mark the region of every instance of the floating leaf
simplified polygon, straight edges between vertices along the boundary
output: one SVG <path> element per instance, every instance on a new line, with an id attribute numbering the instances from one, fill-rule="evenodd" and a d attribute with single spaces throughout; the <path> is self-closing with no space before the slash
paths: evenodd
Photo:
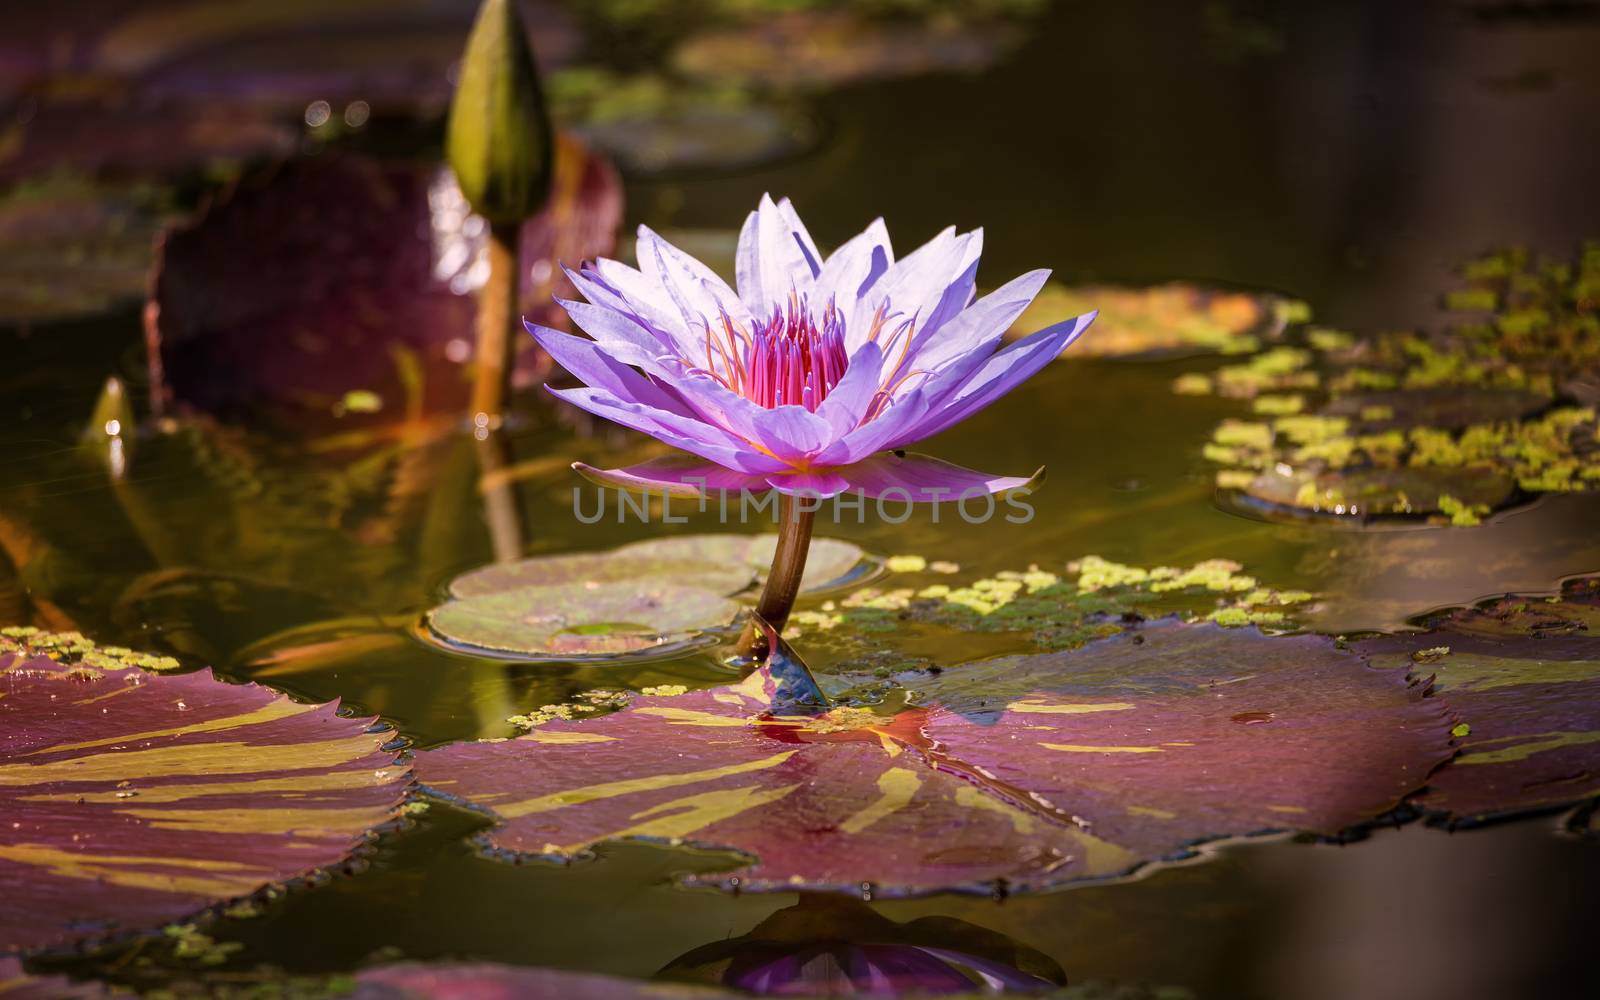
<path id="1" fill-rule="evenodd" d="M 749 86 L 825 88 L 865 80 L 921 75 L 938 72 L 980 72 L 995 63 L 1022 40 L 1023 34 L 1016 25 L 995 19 L 962 17 L 962 5 L 953 5 L 946 17 L 884 21 L 854 10 L 801 10 L 742 25 L 707 31 L 691 36 L 672 54 L 673 67 L 689 77 Z"/>
<path id="2" fill-rule="evenodd" d="M 776 534 L 747 535 L 741 534 L 697 534 L 654 538 L 628 544 L 616 549 L 614 555 L 665 561 L 696 561 L 726 566 L 737 565 L 746 567 L 764 576 L 771 565 L 778 538 Z M 808 552 L 806 566 L 802 579 L 802 592 L 829 589 L 843 584 L 867 557 L 859 547 L 840 539 L 814 537 Z"/>
<path id="3" fill-rule="evenodd" d="M 93 314 L 126 302 L 135 302 L 144 294 L 154 241 L 170 211 L 158 194 L 146 189 L 100 185 L 71 177 L 17 188 L 0 198 L 0 322 L 33 323 Z"/>
<path id="4" fill-rule="evenodd" d="M 1447 513 L 1452 501 L 1485 511 L 1503 506 L 1514 492 L 1515 484 L 1504 473 L 1482 467 L 1466 468 L 1433 467 L 1429 468 L 1372 468 L 1341 470 L 1292 470 L 1286 474 L 1273 468 L 1251 478 L 1242 491 L 1246 497 L 1270 510 L 1279 508 L 1363 522 L 1386 515 Z"/>
<path id="5" fill-rule="evenodd" d="M 449 601 L 427 613 L 427 624 L 434 634 L 449 642 L 491 652 L 564 659 L 613 655 L 653 649 L 688 639 L 697 631 L 729 624 L 741 606 L 717 592 L 648 578 L 641 581 L 606 583 L 575 582 L 555 585 L 523 587 Z"/>
<path id="6" fill-rule="evenodd" d="M 1277 299 L 1271 295 L 1221 291 L 1180 283 L 1143 288 L 1104 286 L 1065 286 L 1049 282 L 1008 333 L 1017 338 L 1095 308 L 1100 311 L 1092 334 L 1081 339 L 1065 357 L 1190 353 L 1201 350 L 1240 353 L 1256 350 L 1263 341 L 1276 338 L 1285 326 Z"/>
<path id="7" fill-rule="evenodd" d="M 639 981 L 604 975 L 489 963 L 468 963 L 425 965 L 407 963 L 364 970 L 356 975 L 351 1000 L 450 1000 L 473 997 L 546 997 L 564 1000 L 728 1000 L 736 995 L 721 989 Z"/>
<path id="8" fill-rule="evenodd" d="M 321 430 L 393 424 L 408 417 L 465 408 L 475 288 L 483 278 L 476 263 L 485 234 L 447 173 L 430 167 L 331 154 L 285 164 L 266 176 L 244 182 L 193 225 L 168 233 L 148 326 L 152 378 L 162 399 L 229 416 L 259 417 L 295 429 Z M 523 311 L 538 323 L 561 323 L 551 293 L 572 294 L 556 264 L 609 252 L 621 214 L 621 186 L 607 163 L 566 140 L 559 151 L 551 203 L 522 229 Z M 531 374 L 538 366 L 531 338 L 524 338 L 519 370 Z M 351 391 L 363 393 L 367 406 L 346 406 Z"/>
<path id="9" fill-rule="evenodd" d="M 1036 890 L 1081 879 L 1122 875 L 1149 861 L 1186 855 L 1200 841 L 1273 829 L 1302 829 L 1330 835 L 1389 810 L 1449 755 L 1449 720 L 1442 705 L 1396 672 L 1374 669 L 1320 636 L 1269 638 L 1250 630 L 1164 623 L 1072 652 L 982 662 L 947 669 L 919 692 L 922 703 L 891 716 L 845 706 L 817 716 L 774 716 L 768 711 L 772 680 L 759 671 L 740 685 L 670 697 L 640 697 L 625 710 L 585 722 L 551 721 L 512 741 L 456 745 L 418 755 L 417 773 L 430 788 L 492 814 L 501 822 L 486 838 L 495 849 L 565 858 L 609 839 L 644 838 L 740 852 L 747 863 L 730 877 L 694 876 L 687 880 L 755 890 L 844 889 L 894 895 L 995 886 Z"/>
<path id="10" fill-rule="evenodd" d="M 341 718 L 333 705 L 301 705 L 260 686 L 220 684 L 208 671 L 158 677 L 125 664 L 136 654 L 13 629 L 8 645 L 51 654 L 0 651 L 0 814 L 0 882 L 7 887 L 8 905 L 0 916 L 0 948 L 29 950 L 141 931 L 345 859 L 372 828 L 394 817 L 409 778 L 365 720 Z"/>
<path id="11" fill-rule="evenodd" d="M 582 585 L 616 583 L 653 577 L 680 585 L 697 587 L 721 594 L 731 594 L 747 588 L 755 578 L 755 573 L 741 561 L 714 562 L 709 559 L 654 557 L 646 550 L 638 554 L 602 553 L 581 553 L 530 558 L 511 563 L 489 565 L 455 578 L 449 585 L 450 596 L 461 598 L 485 595 L 523 587 L 574 584 Z"/>
<path id="12" fill-rule="evenodd" d="M 1431 672 L 1440 697 L 1468 728 L 1458 735 L 1462 754 L 1432 777 L 1420 805 L 1455 820 L 1477 821 L 1520 812 L 1560 808 L 1600 794 L 1600 577 L 1570 583 L 1559 599 L 1508 598 L 1423 619 L 1428 630 L 1367 640 L 1357 645 L 1378 664 L 1403 667 L 1421 658 L 1425 665 L 1414 669 Z"/>

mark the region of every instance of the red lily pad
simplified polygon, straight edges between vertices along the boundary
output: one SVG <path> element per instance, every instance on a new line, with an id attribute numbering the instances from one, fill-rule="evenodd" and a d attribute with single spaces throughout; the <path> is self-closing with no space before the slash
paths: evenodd
<path id="1" fill-rule="evenodd" d="M 481 998 L 544 997 L 566 1000 L 725 1000 L 735 995 L 722 989 L 649 982 L 595 974 L 487 963 L 425 964 L 404 963 L 365 970 L 355 977 L 355 988 L 349 995 L 352 1000 L 463 1000 Z"/>
<path id="2" fill-rule="evenodd" d="M 125 650 L 55 642 L 55 659 L 23 652 L 0 652 L 0 770 L 0 876 L 9 901 L 0 915 L 0 948 L 18 950 L 54 947 L 148 929 L 344 860 L 371 829 L 393 818 L 409 779 L 367 720 L 341 718 L 334 704 L 302 705 L 260 686 L 220 684 L 208 671 L 156 676 L 129 665 L 139 658 Z M 24 635 L 8 644 L 30 650 L 40 637 Z"/>
<path id="3" fill-rule="evenodd" d="M 1426 631 L 1371 639 L 1358 644 L 1377 663 L 1433 673 L 1436 691 L 1457 717 L 1460 755 L 1431 778 L 1419 805 L 1453 821 L 1476 822 L 1524 812 L 1560 809 L 1600 794 L 1600 578 L 1589 578 L 1570 584 L 1559 598 L 1511 597 L 1425 619 Z"/>
<path id="4" fill-rule="evenodd" d="M 120 303 L 138 301 L 144 294 L 155 237 L 170 213 L 160 196 L 146 189 L 98 185 L 76 178 L 60 178 L 49 182 L 17 188 L 0 199 L 0 322 L 29 323 L 64 319 L 101 312 Z"/>
<path id="5" fill-rule="evenodd" d="M 778 716 L 770 711 L 776 682 L 762 669 L 739 685 L 669 697 L 639 697 L 621 712 L 583 722 L 551 721 L 514 740 L 456 745 L 418 755 L 416 772 L 429 788 L 493 815 L 499 822 L 486 841 L 499 850 L 557 858 L 571 857 L 609 839 L 642 838 L 740 853 L 746 863 L 730 876 L 692 876 L 687 881 L 755 891 L 849 890 L 896 896 L 947 890 L 1039 889 L 1127 873 L 1150 861 L 1185 856 L 1206 840 L 1281 828 L 1333 834 L 1390 810 L 1451 753 L 1445 709 L 1399 673 L 1368 668 L 1360 657 L 1316 636 L 1272 638 L 1251 630 L 1167 623 L 1069 652 L 983 662 L 946 669 L 917 705 L 892 715 L 843 706 L 817 716 Z"/>
<path id="6" fill-rule="evenodd" d="M 448 173 L 432 166 L 331 155 L 292 161 L 240 185 L 192 225 L 168 233 L 146 319 L 152 381 L 160 400 L 235 418 L 259 418 L 288 429 L 321 431 L 393 424 L 404 418 L 465 408 L 473 343 L 474 290 L 483 278 L 477 262 L 485 234 Z M 552 202 L 522 229 L 522 310 L 530 319 L 549 325 L 562 323 L 551 294 L 573 294 L 557 264 L 610 252 L 621 216 L 621 183 L 606 162 L 564 138 L 557 159 Z M 531 339 L 523 337 L 517 370 L 528 382 L 543 368 Z"/>

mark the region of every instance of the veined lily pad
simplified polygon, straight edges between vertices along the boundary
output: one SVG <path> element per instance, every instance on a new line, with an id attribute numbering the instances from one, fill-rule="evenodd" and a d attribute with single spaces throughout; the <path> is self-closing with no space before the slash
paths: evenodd
<path id="1" fill-rule="evenodd" d="M 489 565 L 455 578 L 449 585 L 450 596 L 457 598 L 476 597 L 530 586 L 581 585 L 619 583 L 653 577 L 680 585 L 697 587 L 721 594 L 730 594 L 746 589 L 756 576 L 747 565 L 737 561 L 714 562 L 708 559 L 682 558 L 652 558 L 650 554 L 576 553 L 532 558 L 510 563 Z"/>
<path id="2" fill-rule="evenodd" d="M 563 1000 L 730 1000 L 736 994 L 720 989 L 641 981 L 603 975 L 490 963 L 407 964 L 371 968 L 358 974 L 350 1000 L 453 1000 L 472 997 L 545 997 Z"/>
<path id="3" fill-rule="evenodd" d="M 428 612 L 427 625 L 435 635 L 449 642 L 486 651 L 515 655 L 565 659 L 614 655 L 654 649 L 692 637 L 696 631 L 728 625 L 741 606 L 715 591 L 669 583 L 665 579 L 608 583 L 577 583 L 524 587 L 452 600 Z"/>
<path id="4" fill-rule="evenodd" d="M 1477 821 L 1520 812 L 1560 808 L 1600 794 L 1600 578 L 1589 578 L 1570 584 L 1559 599 L 1509 598 L 1424 619 L 1428 630 L 1367 640 L 1357 646 L 1377 663 L 1432 673 L 1436 690 L 1456 716 L 1460 756 L 1432 777 L 1420 804 L 1453 820 Z"/>
<path id="5" fill-rule="evenodd" d="M 398 423 L 405 418 L 465 408 L 472 343 L 473 292 L 484 276 L 478 262 L 485 234 L 448 174 L 426 165 L 400 164 L 332 154 L 285 164 L 270 174 L 243 183 L 193 225 L 167 234 L 149 318 L 150 371 L 160 399 L 227 416 L 262 417 L 281 426 L 319 431 Z M 621 215 L 621 187 L 609 164 L 565 140 L 557 156 L 552 202 L 523 228 L 523 312 L 538 323 L 562 323 L 551 293 L 573 294 L 557 264 L 610 252 Z M 530 337 L 520 339 L 519 371 L 530 377 L 541 367 Z"/>
<path id="6" fill-rule="evenodd" d="M 30 323 L 98 313 L 119 303 L 138 301 L 145 289 L 154 240 L 169 211 L 157 193 L 143 189 L 97 185 L 78 179 L 64 178 L 13 190 L 0 199 L 0 322 Z"/>
<path id="7" fill-rule="evenodd" d="M 301 705 L 260 686 L 220 684 L 206 671 L 161 677 L 127 665 L 138 658 L 124 650 L 61 642 L 29 630 L 12 630 L 6 645 L 21 652 L 0 652 L 0 813 L 0 884 L 7 886 L 8 902 L 0 916 L 0 948 L 25 951 L 145 930 L 345 859 L 371 829 L 394 817 L 409 777 L 366 720 L 341 718 L 333 704 Z M 46 647 L 56 659 L 29 651 Z"/>
<path id="8" fill-rule="evenodd" d="M 497 817 L 487 842 L 501 850 L 561 858 L 617 838 L 645 838 L 739 852 L 748 860 L 730 876 L 694 876 L 687 880 L 749 890 L 843 889 L 895 896 L 953 889 L 1040 889 L 1078 880 L 1122 875 L 1147 862 L 1187 855 L 1203 840 L 1275 829 L 1336 833 L 1391 809 L 1451 753 L 1444 706 L 1394 671 L 1377 670 L 1320 637 L 1268 638 L 1250 630 L 1165 623 L 1071 652 L 977 663 L 945 670 L 922 704 L 889 716 L 846 706 L 815 716 L 776 716 L 769 712 L 775 681 L 760 670 L 740 685 L 667 697 L 640 697 L 625 710 L 585 722 L 551 721 L 509 741 L 456 745 L 418 755 L 417 772 L 426 786 Z"/>
<path id="9" fill-rule="evenodd" d="M 665 561 L 696 561 L 729 566 L 736 565 L 746 567 L 763 576 L 770 567 L 778 539 L 776 534 L 747 535 L 739 534 L 697 534 L 649 539 L 625 545 L 614 551 L 616 556 Z M 857 545 L 838 539 L 815 536 L 811 543 L 802 580 L 802 591 L 817 591 L 842 585 L 867 556 Z"/>
<path id="10" fill-rule="evenodd" d="M 1100 311 L 1092 334 L 1082 337 L 1064 357 L 1145 355 L 1215 351 L 1232 354 L 1252 351 L 1280 334 L 1285 324 L 1283 302 L 1272 295 L 1217 290 L 1181 283 L 1142 288 L 1103 286 L 1065 286 L 1049 282 L 1007 334 L 1018 338 L 1094 308 Z"/>

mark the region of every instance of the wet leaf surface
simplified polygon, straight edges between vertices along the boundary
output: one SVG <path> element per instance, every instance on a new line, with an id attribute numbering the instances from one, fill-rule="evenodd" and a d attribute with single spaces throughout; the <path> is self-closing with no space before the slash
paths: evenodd
<path id="1" fill-rule="evenodd" d="M 154 241 L 171 210 L 159 195 L 147 189 L 98 185 L 76 178 L 60 178 L 43 183 L 20 187 L 0 197 L 0 323 L 34 323 L 94 314 L 119 304 L 137 301 L 144 294 Z"/>
<path id="2" fill-rule="evenodd" d="M 1269 638 L 1253 631 L 1164 623 L 1072 652 L 987 661 L 947 669 L 918 691 L 919 704 L 891 715 L 845 706 L 815 717 L 770 715 L 771 679 L 758 672 L 739 685 L 666 697 L 639 697 L 624 710 L 585 722 L 551 721 L 512 741 L 455 745 L 418 755 L 418 776 L 432 790 L 483 810 L 501 822 L 486 838 L 494 849 L 560 858 L 579 854 L 600 841 L 638 837 L 741 853 L 748 863 L 729 876 L 693 876 L 685 881 L 749 890 L 840 889 L 899 896 L 950 889 L 1041 889 L 1082 879 L 1122 875 L 1150 861 L 1183 856 L 1204 840 L 1282 828 L 1333 834 L 1390 810 L 1450 754 L 1446 710 L 1400 673 L 1375 669 L 1319 637 Z"/>
<path id="3" fill-rule="evenodd" d="M 764 577 L 772 562 L 778 536 L 774 534 L 749 535 L 731 534 L 698 534 L 649 539 L 625 545 L 614 551 L 617 556 L 655 560 L 690 560 L 727 566 L 743 566 Z M 815 591 L 835 587 L 846 581 L 867 557 L 858 546 L 840 539 L 813 537 L 802 579 L 802 591 Z"/>
<path id="4" fill-rule="evenodd" d="M 1285 302 L 1272 295 L 1215 290 L 1178 282 L 1143 289 L 1092 285 L 1071 287 L 1049 282 L 1007 335 L 1017 338 L 1093 309 L 1101 311 L 1091 332 L 1076 342 L 1067 356 L 1138 356 L 1216 351 L 1227 354 L 1251 352 L 1281 333 L 1285 323 Z"/>
<path id="5" fill-rule="evenodd" d="M 699 631 L 729 625 L 741 605 L 715 591 L 648 578 L 641 581 L 602 583 L 579 580 L 563 584 L 523 587 L 452 600 L 428 612 L 426 624 L 434 635 L 450 643 L 496 653 L 564 659 L 622 654 L 653 650 L 692 639 Z"/>
<path id="6" fill-rule="evenodd" d="M 580 585 L 618 583 L 652 577 L 682 585 L 696 587 L 722 594 L 731 594 L 747 588 L 755 577 L 754 572 L 740 562 L 716 562 L 691 558 L 652 558 L 646 554 L 632 556 L 613 553 L 579 553 L 531 558 L 511 563 L 490 565 L 455 578 L 448 587 L 451 597 L 470 598 L 529 586 Z"/>
<path id="7" fill-rule="evenodd" d="M 173 675 L 150 674 L 137 665 L 156 659 L 70 637 L 10 629 L 0 652 L 0 798 L 7 821 L 0 829 L 0 879 L 8 888 L 9 902 L 0 918 L 0 948 L 25 950 L 59 946 L 147 930 L 210 906 L 345 860 L 371 829 L 393 818 L 408 784 L 408 771 L 381 747 L 390 736 L 370 731 L 367 720 L 339 718 L 333 704 L 301 705 L 260 686 L 220 684 L 206 671 Z"/>
<path id="8" fill-rule="evenodd" d="M 465 407 L 475 289 L 483 279 L 479 259 L 485 234 L 447 173 L 433 167 L 333 154 L 288 163 L 243 183 L 193 224 L 166 237 L 149 323 L 152 379 L 165 399 L 194 409 L 313 433 L 383 425 Z M 572 294 L 555 262 L 576 261 L 610 251 L 621 216 L 621 186 L 607 163 L 566 140 L 558 155 L 552 202 L 523 228 L 523 312 L 534 322 L 561 324 L 551 293 Z M 531 338 L 521 338 L 518 369 L 529 381 L 543 369 Z"/>
<path id="9" fill-rule="evenodd" d="M 1433 776 L 1419 804 L 1454 821 L 1479 821 L 1518 813 L 1560 808 L 1600 794 L 1600 578 L 1592 577 L 1570 583 L 1559 598 L 1511 597 L 1423 619 L 1426 631 L 1365 640 L 1356 646 L 1380 665 L 1411 667 L 1419 673 L 1432 673 L 1438 694 L 1458 719 L 1460 756 Z"/>

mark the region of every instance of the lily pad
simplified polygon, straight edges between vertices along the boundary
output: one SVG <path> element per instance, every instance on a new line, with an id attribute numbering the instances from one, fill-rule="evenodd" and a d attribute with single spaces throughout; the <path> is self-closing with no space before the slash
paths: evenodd
<path id="1" fill-rule="evenodd" d="M 137 302 L 144 293 L 155 238 L 171 212 L 158 193 L 142 188 L 105 186 L 70 177 L 17 188 L 0 198 L 0 322 L 33 323 L 94 314 L 125 302 Z"/>
<path id="2" fill-rule="evenodd" d="M 688 558 L 652 558 L 651 554 L 577 553 L 532 558 L 510 563 L 489 565 L 455 578 L 449 585 L 450 596 L 457 598 L 481 596 L 530 586 L 577 585 L 586 587 L 592 584 L 619 583 L 653 577 L 680 585 L 697 587 L 720 594 L 730 594 L 746 589 L 755 580 L 755 573 L 743 562 Z"/>
<path id="3" fill-rule="evenodd" d="M 1459 510 L 1481 513 L 1503 506 L 1513 494 L 1516 486 L 1507 474 L 1491 468 L 1375 468 L 1336 470 L 1269 470 L 1253 477 L 1243 489 L 1244 496 L 1269 510 L 1282 509 L 1362 522 L 1393 514 L 1447 514 Z"/>
<path id="4" fill-rule="evenodd" d="M 585 722 L 549 721 L 514 740 L 453 746 L 417 755 L 417 774 L 430 789 L 488 813 L 500 821 L 485 839 L 498 850 L 556 858 L 571 857 L 609 839 L 642 838 L 737 852 L 745 863 L 729 876 L 689 876 L 686 881 L 754 891 L 832 889 L 895 896 L 949 890 L 1037 889 L 1129 873 L 1147 862 L 1189 855 L 1204 840 L 1282 828 L 1333 834 L 1389 811 L 1449 755 L 1449 719 L 1442 704 L 1395 671 L 1377 670 L 1320 636 L 1269 638 L 1251 630 L 1163 623 L 1071 652 L 989 661 L 945 669 L 914 706 L 892 715 L 844 706 L 814 717 L 771 714 L 772 678 L 760 670 L 740 685 L 667 697 L 639 697 L 624 710 Z"/>
<path id="5" fill-rule="evenodd" d="M 602 583 L 579 581 L 563 584 L 523 587 L 449 601 L 429 612 L 425 621 L 433 634 L 449 643 L 481 650 L 521 656 L 567 659 L 605 656 L 654 650 L 692 638 L 697 631 L 728 625 L 741 606 L 716 591 L 648 579 L 641 581 Z"/>
<path id="6" fill-rule="evenodd" d="M 1423 619 L 1426 631 L 1369 639 L 1357 645 L 1378 664 L 1433 673 L 1435 688 L 1456 717 L 1460 755 L 1431 778 L 1420 805 L 1453 821 L 1475 822 L 1523 812 L 1559 809 L 1600 794 L 1600 577 L 1570 583 L 1559 598 L 1512 597 Z"/>
<path id="7" fill-rule="evenodd" d="M 222 684 L 207 671 L 157 676 L 137 668 L 137 653 L 15 628 L 7 633 L 0 668 L 6 690 L 0 702 L 0 800 L 7 822 L 0 826 L 0 882 L 7 886 L 8 905 L 0 916 L 0 949 L 32 950 L 138 932 L 345 860 L 372 828 L 393 819 L 408 785 L 408 773 L 383 746 L 389 736 L 372 730 L 368 720 L 339 717 L 334 704 L 302 705 L 261 686 Z"/>
<path id="8" fill-rule="evenodd" d="M 483 277 L 479 259 L 485 234 L 448 173 L 431 166 L 330 154 L 289 163 L 241 184 L 193 224 L 166 235 L 147 323 L 151 373 L 158 400 L 230 417 L 259 419 L 288 429 L 318 431 L 369 427 L 466 407 L 475 290 Z M 621 186 L 608 164 L 570 140 L 562 140 L 551 203 L 522 229 L 522 311 L 537 323 L 562 323 L 551 294 L 573 294 L 557 264 L 610 252 L 621 216 Z M 521 338 L 518 370 L 528 382 L 542 369 L 532 338 Z"/>
<path id="9" fill-rule="evenodd" d="M 951 16 L 921 20 L 879 20 L 857 10 L 801 10 L 749 23 L 697 33 L 681 43 L 671 57 L 674 68 L 688 77 L 747 86 L 829 88 L 865 80 L 915 76 L 938 72 L 978 73 L 996 63 L 1025 37 L 1018 25 L 996 19 L 961 18 L 961 5 L 952 5 Z"/>
<path id="10" fill-rule="evenodd" d="M 1550 406 L 1549 396 L 1512 389 L 1476 389 L 1464 387 L 1445 388 L 1363 393 L 1342 396 L 1331 401 L 1322 411 L 1325 415 L 1350 419 L 1353 430 L 1369 433 L 1419 425 L 1449 430 L 1459 430 L 1475 424 L 1503 423 L 1532 417 Z"/>
<path id="11" fill-rule="evenodd" d="M 355 976 L 355 989 L 348 995 L 353 1000 L 453 1000 L 471 997 L 547 997 L 565 1000 L 728 1000 L 736 995 L 726 990 L 625 979 L 612 976 L 490 963 L 405 964 L 366 969 Z"/>
<path id="12" fill-rule="evenodd" d="M 1065 357 L 1162 355 L 1214 351 L 1227 354 L 1246 353 L 1279 336 L 1285 325 L 1285 302 L 1269 294 L 1226 291 L 1179 283 L 1142 288 L 1091 285 L 1069 287 L 1051 282 L 1044 288 L 1007 334 L 1017 338 L 1093 309 L 1100 310 L 1093 332 L 1076 343 Z"/>
<path id="13" fill-rule="evenodd" d="M 778 535 L 696 534 L 649 539 L 625 545 L 615 550 L 614 555 L 650 560 L 703 562 L 725 566 L 743 566 L 763 577 L 771 565 L 778 539 Z M 840 539 L 813 537 L 802 579 L 802 592 L 826 590 L 847 583 L 867 556 L 858 546 Z"/>

